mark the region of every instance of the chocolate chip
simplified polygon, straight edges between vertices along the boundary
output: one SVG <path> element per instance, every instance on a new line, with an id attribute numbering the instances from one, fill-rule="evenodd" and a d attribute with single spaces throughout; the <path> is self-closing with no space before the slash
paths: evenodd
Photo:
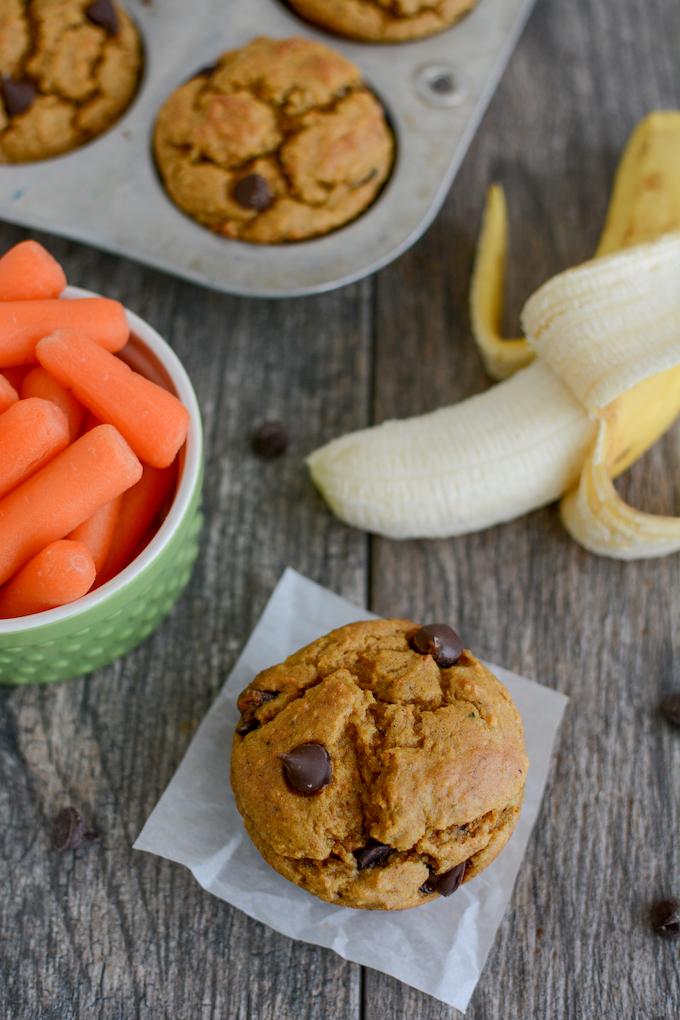
<path id="1" fill-rule="evenodd" d="M 464 878 L 467 862 L 464 861 L 441 875 L 431 875 L 421 887 L 419 891 L 428 895 L 436 892 L 443 897 L 447 897 L 453 894 L 460 886 Z"/>
<path id="2" fill-rule="evenodd" d="M 298 746 L 291 751 L 279 756 L 283 764 L 283 770 L 286 781 L 292 790 L 296 793 L 307 796 L 315 794 L 331 782 L 332 774 L 331 761 L 325 746 L 315 742 L 310 742 Z"/>
<path id="3" fill-rule="evenodd" d="M 464 648 L 463 642 L 457 633 L 449 626 L 445 624 L 431 624 L 420 628 L 410 639 L 410 644 L 412 649 L 423 655 L 431 655 L 440 668 L 448 668 L 456 663 L 462 655 Z"/>
<path id="4" fill-rule="evenodd" d="M 392 852 L 392 848 L 388 845 L 380 842 L 374 839 L 370 839 L 365 846 L 352 852 L 357 862 L 358 870 L 361 871 L 371 868 L 383 863 L 389 856 Z"/>
<path id="5" fill-rule="evenodd" d="M 250 174 L 238 180 L 233 192 L 236 202 L 243 207 L 259 211 L 263 211 L 269 208 L 274 202 L 274 196 L 266 179 L 258 174 Z"/>
<path id="6" fill-rule="evenodd" d="M 75 850 L 98 839 L 98 833 L 88 830 L 83 818 L 79 812 L 73 807 L 65 807 L 54 817 L 52 832 L 52 843 L 55 849 L 60 851 Z"/>
<path id="7" fill-rule="evenodd" d="M 119 23 L 118 14 L 111 0 L 95 0 L 87 7 L 85 12 L 88 19 L 95 25 L 104 29 L 108 35 L 113 36 L 117 35 L 119 30 Z"/>
<path id="8" fill-rule="evenodd" d="M 281 422 L 269 421 L 262 424 L 256 429 L 252 436 L 252 448 L 260 456 L 267 459 L 273 459 L 285 453 L 289 444 L 289 437 L 286 429 Z"/>
<path id="9" fill-rule="evenodd" d="M 651 908 L 651 918 L 652 926 L 655 932 L 660 935 L 669 938 L 677 938 L 680 934 L 680 900 L 674 897 L 658 902 Z"/>
<path id="10" fill-rule="evenodd" d="M 277 697 L 280 692 L 246 688 L 238 698 L 237 705 L 242 716 L 236 728 L 237 734 L 244 736 L 258 728 L 261 724 L 255 717 L 255 713 L 259 707 Z"/>
<path id="11" fill-rule="evenodd" d="M 666 719 L 675 726 L 680 726 L 680 693 L 673 693 L 664 699 L 660 705 L 660 710 Z"/>
<path id="12" fill-rule="evenodd" d="M 27 111 L 33 104 L 36 94 L 36 87 L 28 80 L 17 81 L 9 76 L 3 76 L 1 86 L 2 96 L 6 111 L 9 117 L 17 116 Z"/>
<path id="13" fill-rule="evenodd" d="M 241 736 L 247 735 L 260 727 L 261 723 L 256 718 L 243 716 L 236 727 L 236 733 Z"/>

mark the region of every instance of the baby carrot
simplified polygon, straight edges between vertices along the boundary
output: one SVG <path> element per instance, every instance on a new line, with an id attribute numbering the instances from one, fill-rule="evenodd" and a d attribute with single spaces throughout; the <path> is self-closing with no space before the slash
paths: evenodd
<path id="1" fill-rule="evenodd" d="M 35 397 L 50 401 L 60 408 L 67 418 L 71 441 L 79 435 L 85 416 L 85 410 L 69 390 L 64 387 L 39 365 L 28 373 L 21 384 L 21 398 Z"/>
<path id="2" fill-rule="evenodd" d="M 103 568 L 98 577 L 98 583 L 104 583 L 120 572 L 135 556 L 145 534 L 155 520 L 176 479 L 176 468 L 174 464 L 168 468 L 158 469 L 145 465 L 141 479 L 123 495 L 120 513 L 110 551 Z"/>
<path id="3" fill-rule="evenodd" d="M 0 414 L 6 410 L 14 403 L 18 400 L 18 394 L 16 390 L 2 373 L 0 373 Z"/>
<path id="4" fill-rule="evenodd" d="M 58 330 L 40 341 L 35 351 L 42 366 L 61 383 L 71 389 L 79 401 L 99 419 L 115 426 L 143 462 L 158 468 L 169 467 L 186 438 L 189 422 L 188 411 L 174 395 L 130 369 L 125 363 L 81 333 L 70 330 Z"/>
<path id="5" fill-rule="evenodd" d="M 72 300 L 62 299 L 31 301 L 10 301 L 0 302 L 0 368 L 35 363 L 35 346 L 40 339 L 59 329 L 73 329 L 84 333 L 104 349 L 118 352 L 125 344 L 129 336 L 129 328 L 123 306 L 117 301 L 98 297 Z"/>
<path id="6" fill-rule="evenodd" d="M 36 472 L 69 444 L 68 423 L 62 411 L 51 402 L 35 398 L 17 401 L 0 416 L 0 498 L 5 495 Z"/>
<path id="7" fill-rule="evenodd" d="M 20 391 L 23 380 L 30 369 L 28 366 L 22 366 L 20 367 L 8 367 L 2 369 L 2 373 L 7 380 L 14 388 L 18 393 Z"/>
<path id="8" fill-rule="evenodd" d="M 83 543 L 89 551 L 94 561 L 97 573 L 101 571 L 111 549 L 120 513 L 122 496 L 118 496 L 102 506 L 89 518 L 81 524 L 68 535 L 69 539 Z M 138 486 L 133 486 L 132 490 L 127 491 L 133 491 Z"/>
<path id="9" fill-rule="evenodd" d="M 38 553 L 0 590 L 0 618 L 15 618 L 42 612 L 77 600 L 88 592 L 95 580 L 95 566 L 91 554 L 82 542 L 59 540 L 52 543 Z"/>
<path id="10" fill-rule="evenodd" d="M 55 540 L 65 537 L 103 505 L 135 484 L 142 475 L 142 466 L 122 436 L 111 425 L 100 425 L 78 439 L 38 472 L 0 500 L 0 585 L 6 581 L 43 548 Z"/>
<path id="11" fill-rule="evenodd" d="M 0 301 L 27 300 L 57 298 L 67 285 L 66 277 L 60 265 L 44 247 L 35 241 L 28 240 L 13 246 L 0 260 Z"/>

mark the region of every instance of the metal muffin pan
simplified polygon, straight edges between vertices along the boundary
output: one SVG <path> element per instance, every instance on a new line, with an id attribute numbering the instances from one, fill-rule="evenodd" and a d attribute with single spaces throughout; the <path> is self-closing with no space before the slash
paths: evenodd
<path id="1" fill-rule="evenodd" d="M 143 35 L 146 61 L 140 89 L 130 108 L 109 132 L 68 154 L 38 163 L 0 166 L 0 218 L 88 243 L 223 291 L 249 296 L 280 297 L 320 293 L 366 276 L 393 260 L 419 238 L 439 210 L 532 8 L 535 0 L 484 0 L 454 28 L 418 42 L 389 45 L 352 43 L 306 24 L 279 0 L 201 0 L 195 5 L 182 0 L 123 0 Z M 165 194 L 153 160 L 151 141 L 156 114 L 167 96 L 200 68 L 212 64 L 222 51 L 237 48 L 263 33 L 277 38 L 300 34 L 329 44 L 355 62 L 384 104 L 397 138 L 397 160 L 391 177 L 375 203 L 354 222 L 318 239 L 280 245 L 255 245 L 218 237 L 183 214 Z"/>

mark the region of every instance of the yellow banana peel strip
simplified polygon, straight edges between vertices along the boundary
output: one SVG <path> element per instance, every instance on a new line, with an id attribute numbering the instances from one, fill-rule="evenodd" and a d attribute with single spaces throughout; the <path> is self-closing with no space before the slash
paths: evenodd
<path id="1" fill-rule="evenodd" d="M 608 424 L 604 419 L 600 424 L 598 436 L 594 448 L 584 464 L 578 487 L 563 499 L 560 506 L 561 518 L 569 533 L 582 545 L 593 553 L 623 560 L 659 557 L 680 551 L 680 518 L 652 515 L 634 509 L 623 501 L 614 487 L 607 464 L 607 453 L 610 445 Z"/>
<path id="2" fill-rule="evenodd" d="M 666 234 L 680 230 L 680 110 L 654 111 L 639 122 L 629 140 L 620 162 L 602 236 L 596 252 L 598 257 L 654 240 Z"/>
<path id="3" fill-rule="evenodd" d="M 506 202 L 503 190 L 499 185 L 493 185 L 489 190 L 472 278 L 470 300 L 471 329 L 481 355 L 487 373 L 496 380 L 506 379 L 533 360 L 534 354 L 524 339 L 505 339 L 502 335 L 502 327 L 508 227 Z"/>

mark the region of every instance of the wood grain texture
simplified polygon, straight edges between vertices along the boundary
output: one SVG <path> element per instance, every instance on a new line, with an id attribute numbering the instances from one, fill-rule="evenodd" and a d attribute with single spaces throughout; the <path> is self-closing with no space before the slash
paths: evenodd
<path id="1" fill-rule="evenodd" d="M 168 621 L 138 652 L 88 678 L 45 689 L 0 689 L 0 1017 L 16 1020 L 162 1020 L 444 1020 L 456 1012 L 392 979 L 278 935 L 203 893 L 184 869 L 128 849 L 176 767 L 286 563 L 379 613 L 451 619 L 477 651 L 571 695 L 551 782 L 513 899 L 467 1016 L 473 1020 L 643 1020 L 680 1016 L 679 948 L 650 934 L 645 914 L 651 900 L 680 889 L 680 738 L 655 715 L 661 694 L 679 685 L 680 557 L 628 566 L 591 557 L 567 538 L 553 508 L 485 533 L 448 542 L 396 543 L 369 539 L 335 521 L 308 484 L 301 456 L 329 437 L 391 415 L 405 416 L 455 401 L 488 385 L 469 337 L 466 297 L 485 184 L 499 179 L 507 188 L 513 236 L 508 319 L 512 330 L 522 301 L 547 275 L 590 254 L 599 234 L 618 153 L 636 120 L 654 106 L 680 106 L 680 7 L 675 0 L 538 0 L 538 6 L 439 219 L 417 247 L 373 279 L 324 297 L 271 303 L 224 297 L 72 243 L 46 238 L 74 282 L 122 299 L 170 340 L 192 376 L 204 411 L 208 454 L 202 554 L 190 587 Z M 680 428 L 676 428 L 619 483 L 627 498 L 646 509 L 673 513 L 680 505 Z M 76 803 L 103 833 L 103 845 L 87 853 L 59 856 L 49 849 L 49 819 L 63 803 Z M 294 437 L 290 454 L 266 464 L 251 456 L 247 434 L 263 418 L 286 420 Z M 3 226 L 0 243 L 4 248 L 24 234 Z"/>
<path id="2" fill-rule="evenodd" d="M 655 708 L 663 692 L 680 684 L 678 625 L 680 606 L 680 558 L 627 565 L 590 556 L 567 538 L 554 507 L 508 525 L 454 541 L 399 544 L 376 540 L 372 549 L 372 607 L 383 615 L 420 611 L 423 619 L 451 619 L 471 646 L 492 660 L 559 688 L 572 698 L 562 729 L 553 775 L 512 901 L 467 1014 L 469 1020 L 620 1018 L 659 1020 L 680 1015 L 680 953 L 650 933 L 645 911 L 654 899 L 680 889 L 680 737 L 657 717 Z M 375 419 L 418 413 L 461 399 L 486 385 L 469 337 L 467 294 L 473 244 L 486 185 L 496 179 L 506 186 L 512 229 L 508 329 L 514 332 L 521 303 L 545 277 L 590 255 L 599 235 L 619 152 L 637 119 L 651 108 L 680 106 L 680 67 L 671 55 L 680 41 L 680 6 L 670 2 L 565 3 L 541 0 L 441 215 L 422 242 L 377 280 Z M 680 425 L 619 483 L 627 499 L 641 508 L 675 514 L 680 506 Z M 387 1016 L 438 1020 L 454 1012 L 385 976 L 367 972 L 364 1015 L 372 1020 Z M 413 325 L 404 338 L 403 322 Z"/>

